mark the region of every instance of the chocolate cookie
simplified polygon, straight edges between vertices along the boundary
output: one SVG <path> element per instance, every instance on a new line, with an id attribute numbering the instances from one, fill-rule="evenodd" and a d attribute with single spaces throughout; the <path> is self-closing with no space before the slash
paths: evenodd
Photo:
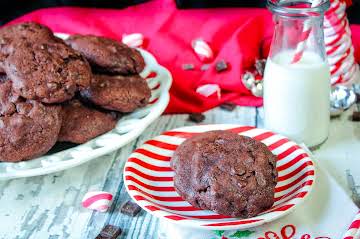
<path id="1" fill-rule="evenodd" d="M 0 29 L 0 39 L 6 38 L 12 41 L 17 40 L 25 40 L 33 42 L 44 41 L 58 40 L 58 38 L 55 38 L 52 31 L 46 26 L 33 22 L 23 22 L 25 23 L 20 23 L 7 26 L 4 27 Z"/>
<path id="2" fill-rule="evenodd" d="M 143 70 L 145 65 L 144 60 L 140 53 L 135 49 L 131 48 L 126 45 L 112 39 L 97 36 L 89 35 L 74 35 L 65 41 L 74 49 L 77 50 L 83 54 L 96 72 L 100 73 L 123 74 L 134 74 L 139 73 Z"/>
<path id="3" fill-rule="evenodd" d="M 84 106 L 79 100 L 73 100 L 69 102 L 64 104 L 62 111 L 63 118 L 63 122 L 59 136 L 57 141 L 78 143 L 79 144 L 84 143 L 94 138 L 111 130 L 115 127 L 117 122 L 116 115 L 112 113 L 106 113 Z"/>
<path id="4" fill-rule="evenodd" d="M 6 75 L 0 75 L 0 116 L 9 115 L 10 115 L 16 112 L 16 103 L 19 102 L 19 95 L 14 92 L 12 88 L 12 83 L 8 78 Z"/>
<path id="5" fill-rule="evenodd" d="M 88 89 L 81 91 L 81 96 L 87 99 L 93 103 L 105 109 L 118 111 L 121 112 L 131 112 L 138 108 L 145 106 L 148 102 L 151 96 L 151 91 L 147 84 L 145 80 L 138 75 L 126 76 L 118 76 L 98 75 L 94 75 L 92 80 L 91 85 Z"/>
<path id="6" fill-rule="evenodd" d="M 55 41 L 62 42 L 62 40 L 54 36 L 52 31 L 47 27 L 43 25 L 33 22 L 27 22 L 23 23 L 15 24 L 7 26 L 0 29 L 0 71 L 3 72 L 4 70 L 4 61 L 9 52 L 14 46 L 14 45 L 20 41 L 41 42 Z"/>
<path id="7" fill-rule="evenodd" d="M 18 42 L 14 48 L 7 57 L 5 61 L 5 71 L 13 83 L 13 87 L 14 91 L 26 99 L 37 100 L 46 103 L 56 103 L 63 102 L 72 98 L 77 90 L 89 86 L 91 78 L 91 70 L 88 63 L 81 54 L 75 51 L 63 43 L 54 42 L 40 43 L 35 43 L 25 41 Z"/>
<path id="8" fill-rule="evenodd" d="M 46 106 L 36 101 L 29 100 L 29 101 L 16 103 L 16 111 L 10 115 L 0 117 L 0 161 L 13 162 L 28 160 L 44 154 L 49 151 L 56 142 L 61 125 L 61 117 L 60 113 L 61 107 L 57 106 Z"/>
<path id="9" fill-rule="evenodd" d="M 271 207 L 274 201 L 274 189 L 277 182 L 276 158 L 263 143 L 254 140 L 248 137 L 243 136 L 227 131 L 210 131 L 195 136 L 183 142 L 176 150 L 171 160 L 171 167 L 175 170 L 174 183 L 176 190 L 184 199 L 197 208 L 212 210 L 220 214 L 227 215 L 233 217 L 247 218 L 255 216 Z"/>

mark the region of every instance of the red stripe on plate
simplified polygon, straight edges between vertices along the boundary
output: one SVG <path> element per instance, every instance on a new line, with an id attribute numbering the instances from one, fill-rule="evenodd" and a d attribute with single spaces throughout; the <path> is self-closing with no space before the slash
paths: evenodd
<path id="1" fill-rule="evenodd" d="M 149 140 L 144 144 L 147 144 L 158 147 L 163 149 L 172 150 L 177 150 L 175 149 L 179 146 L 177 145 L 171 144 L 155 140 Z"/>
<path id="2" fill-rule="evenodd" d="M 141 186 L 145 188 L 153 191 L 164 192 L 174 192 L 175 190 L 175 188 L 173 187 L 169 187 L 155 186 L 149 185 L 143 182 L 142 182 L 135 178 L 129 175 L 127 175 L 126 174 L 125 179 L 136 183 Z"/>
<path id="3" fill-rule="evenodd" d="M 162 161 L 170 161 L 171 157 L 158 154 L 152 152 L 142 148 L 138 148 L 140 149 L 137 149 L 133 152 L 139 153 L 151 158 Z"/>
<path id="4" fill-rule="evenodd" d="M 286 203 L 294 199 L 299 198 L 304 198 L 305 196 L 308 192 L 306 190 L 305 192 L 301 192 L 295 195 L 293 195 L 285 200 L 280 204 L 282 204 Z"/>
<path id="5" fill-rule="evenodd" d="M 90 198 L 87 199 L 82 202 L 83 207 L 88 207 L 93 203 L 99 200 L 103 200 L 104 199 L 111 201 L 113 197 L 111 194 L 107 193 L 104 193 L 96 195 L 90 197 Z"/>
<path id="6" fill-rule="evenodd" d="M 184 201 L 181 197 L 177 196 L 172 197 L 158 196 L 147 193 L 133 185 L 129 185 L 127 186 L 129 191 L 136 191 L 141 193 L 149 197 L 150 198 L 160 201 L 171 202 L 177 202 Z M 148 201 L 152 203 L 154 202 L 147 200 Z"/>
<path id="7" fill-rule="evenodd" d="M 155 98 L 155 99 L 149 102 L 148 104 L 153 104 L 157 102 L 158 100 L 158 98 Z"/>
<path id="8" fill-rule="evenodd" d="M 210 227 L 215 226 L 213 227 L 218 226 L 226 226 L 239 225 L 243 225 L 257 222 L 265 220 L 263 219 L 254 219 L 252 220 L 244 220 L 228 222 L 214 223 L 202 225 L 205 226 L 212 226 Z"/>
<path id="9" fill-rule="evenodd" d="M 279 160 L 284 158 L 286 157 L 295 151 L 299 149 L 302 149 L 297 145 L 293 145 L 295 146 L 292 146 L 280 154 L 277 155 L 277 157 Z"/>
<path id="10" fill-rule="evenodd" d="M 181 211 L 202 211 L 202 209 L 199 209 L 192 206 L 169 206 L 163 205 L 153 202 L 151 203 L 154 204 L 160 207 L 165 208 L 170 210 Z M 140 195 L 135 195 L 134 198 L 138 201 L 148 201 L 147 199 Z"/>
<path id="11" fill-rule="evenodd" d="M 309 166 L 313 165 L 312 161 L 307 161 L 305 162 L 301 165 L 301 166 L 297 168 L 293 171 L 285 175 L 281 176 L 278 177 L 278 181 L 284 181 L 294 176 L 300 172 L 305 168 L 308 166 Z"/>
<path id="12" fill-rule="evenodd" d="M 306 157 L 307 157 L 309 156 L 305 153 L 303 153 L 299 155 L 290 161 L 278 167 L 277 168 L 278 171 L 282 171 L 288 169 L 290 167 L 291 167 Z"/>
<path id="13" fill-rule="evenodd" d="M 212 219 L 210 220 L 219 219 L 224 219 L 231 218 L 231 217 L 223 215 L 218 214 L 214 215 L 210 215 L 194 216 L 196 215 L 186 216 L 190 218 L 201 219 Z"/>
<path id="14" fill-rule="evenodd" d="M 242 126 L 240 127 L 233 128 L 231 129 L 227 129 L 230 131 L 235 133 L 239 133 L 237 134 L 242 133 L 256 128 L 252 126 Z"/>
<path id="15" fill-rule="evenodd" d="M 274 199 L 275 201 L 276 202 L 280 200 L 290 196 L 291 195 L 295 193 L 302 188 L 306 186 L 309 186 L 313 184 L 313 180 L 309 180 L 303 183 L 299 186 L 294 189 L 286 194 L 282 196 L 278 197 Z"/>
<path id="16" fill-rule="evenodd" d="M 274 135 L 274 133 L 270 132 L 267 132 L 263 133 L 252 138 L 258 141 L 261 141 L 266 139 Z"/>
<path id="17" fill-rule="evenodd" d="M 163 216 L 166 218 L 177 221 L 182 220 L 186 220 L 187 218 L 175 215 L 166 215 L 168 216 Z"/>
<path id="18" fill-rule="evenodd" d="M 137 158 L 133 157 L 132 157 L 128 159 L 128 162 L 131 162 L 139 165 L 147 169 L 155 171 L 164 172 L 172 172 L 173 170 L 169 167 L 156 166 L 145 162 Z"/>
<path id="19" fill-rule="evenodd" d="M 293 207 L 295 204 L 287 204 L 289 205 L 284 205 L 270 210 L 266 211 L 267 213 L 272 212 L 279 212 L 286 211 Z"/>
<path id="20" fill-rule="evenodd" d="M 169 182 L 173 181 L 173 177 L 168 177 L 152 176 L 144 173 L 132 167 L 128 166 L 125 169 L 126 172 L 131 172 L 141 177 L 152 181 L 163 182 Z"/>
<path id="21" fill-rule="evenodd" d="M 189 138 L 194 136 L 200 133 L 183 132 L 177 131 L 168 131 L 166 132 L 165 132 L 161 135 L 173 136 L 183 138 Z"/>
<path id="22" fill-rule="evenodd" d="M 312 170 L 306 172 L 298 178 L 292 182 L 283 186 L 279 187 L 277 187 L 275 188 L 275 192 L 280 192 L 286 190 L 299 183 L 300 181 L 309 176 L 314 175 L 314 171 Z"/>
<path id="23" fill-rule="evenodd" d="M 288 142 L 290 141 L 287 139 L 282 139 L 268 146 L 269 150 L 271 151 L 279 147 Z"/>
<path id="24" fill-rule="evenodd" d="M 352 223 L 349 228 L 349 230 L 352 229 L 359 229 L 360 227 L 360 220 L 356 220 L 353 222 Z"/>

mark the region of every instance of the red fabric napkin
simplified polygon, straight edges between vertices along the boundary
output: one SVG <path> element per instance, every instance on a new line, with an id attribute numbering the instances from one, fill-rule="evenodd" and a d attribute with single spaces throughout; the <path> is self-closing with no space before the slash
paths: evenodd
<path id="1" fill-rule="evenodd" d="M 146 49 L 155 55 L 159 62 L 170 70 L 173 76 L 174 80 L 171 90 L 171 97 L 166 113 L 194 112 L 201 112 L 212 108 L 225 101 L 231 101 L 240 105 L 251 106 L 262 106 L 262 99 L 253 96 L 243 85 L 241 81 L 241 74 L 253 65 L 256 58 L 266 58 L 269 49 L 273 28 L 271 13 L 266 9 L 212 9 L 178 10 L 173 0 L 154 0 L 146 3 L 119 10 L 92 9 L 80 8 L 53 8 L 39 10 L 26 15 L 12 22 L 35 21 L 49 26 L 54 32 L 90 34 L 102 35 L 120 40 L 123 33 L 142 33 L 147 39 Z M 210 44 L 215 53 L 215 58 L 210 69 L 204 72 L 200 70 L 202 64 L 191 48 L 191 41 L 197 38 L 202 38 Z M 214 95 L 207 98 L 194 92 L 198 86 L 208 83 L 219 84 L 222 90 L 222 96 L 220 100 Z M 214 69 L 215 62 L 222 59 L 230 63 L 230 70 L 218 74 Z M 194 64 L 197 68 L 192 71 L 186 71 L 182 69 L 182 65 L 188 63 Z M 354 34 L 360 40 L 360 29 L 357 27 L 358 35 Z"/>

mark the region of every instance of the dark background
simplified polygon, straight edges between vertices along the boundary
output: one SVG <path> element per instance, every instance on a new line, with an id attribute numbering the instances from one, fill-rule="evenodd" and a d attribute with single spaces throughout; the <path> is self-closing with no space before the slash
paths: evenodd
<path id="1" fill-rule="evenodd" d="M 87 7 L 110 8 L 123 8 L 127 6 L 147 1 L 148 0 L 0 0 L 0 26 L 11 20 L 31 11 L 41 8 L 61 6 L 78 6 Z M 176 0 L 177 6 L 180 8 L 192 8 L 215 7 L 265 7 L 266 3 L 266 0 Z M 348 10 L 348 16 L 351 23 L 360 23 L 360 0 L 353 0 L 353 5 Z"/>

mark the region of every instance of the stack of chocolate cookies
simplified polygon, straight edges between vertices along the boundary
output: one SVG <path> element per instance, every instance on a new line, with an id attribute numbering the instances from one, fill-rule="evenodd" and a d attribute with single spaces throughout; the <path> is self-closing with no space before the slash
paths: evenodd
<path id="1" fill-rule="evenodd" d="M 84 36 L 79 35 L 71 36 L 66 42 L 56 37 L 50 29 L 37 23 L 30 22 L 5 27 L 0 30 L 0 161 L 13 162 L 32 159 L 48 152 L 58 140 L 76 143 L 83 143 L 114 128 L 120 113 L 128 113 L 147 104 L 152 93 L 145 80 L 139 76 L 145 65 L 144 60 L 138 51 L 112 39 L 88 35 Z"/>

